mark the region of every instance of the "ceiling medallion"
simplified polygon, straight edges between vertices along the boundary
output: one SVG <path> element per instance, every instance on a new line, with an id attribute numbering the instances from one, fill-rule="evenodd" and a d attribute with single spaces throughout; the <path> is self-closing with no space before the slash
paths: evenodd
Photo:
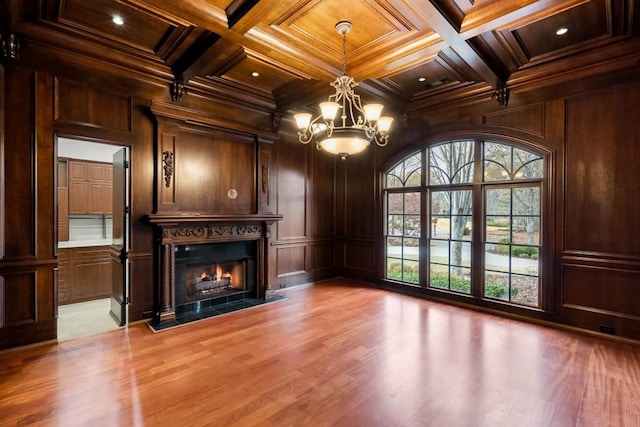
<path id="1" fill-rule="evenodd" d="M 346 36 L 352 28 L 352 24 L 346 20 L 336 23 L 335 30 L 343 36 L 343 52 L 342 75 L 331 84 L 335 89 L 335 94 L 328 97 L 328 101 L 318 104 L 322 113 L 312 119 L 312 114 L 302 113 L 293 115 L 299 130 L 298 134 L 300 142 L 304 144 L 314 141 L 317 148 L 339 156 L 344 160 L 347 156 L 361 152 L 374 140 L 378 146 L 385 146 L 388 142 L 388 134 L 393 118 L 389 117 L 381 117 L 383 104 L 367 104 L 363 106 L 359 95 L 354 93 L 354 89 L 357 84 L 352 77 L 346 76 Z M 336 118 L 339 110 L 341 114 Z"/>

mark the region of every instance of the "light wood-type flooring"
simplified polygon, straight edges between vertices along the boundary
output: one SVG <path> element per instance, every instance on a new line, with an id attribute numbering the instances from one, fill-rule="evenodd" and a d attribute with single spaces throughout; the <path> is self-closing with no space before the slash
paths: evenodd
<path id="1" fill-rule="evenodd" d="M 334 280 L 287 290 L 283 301 L 208 319 L 155 334 L 144 324 L 73 340 L 0 354 L 0 425 L 123 426 L 531 426 L 640 426 L 640 346 L 529 324 L 381 290 L 343 280 Z"/>

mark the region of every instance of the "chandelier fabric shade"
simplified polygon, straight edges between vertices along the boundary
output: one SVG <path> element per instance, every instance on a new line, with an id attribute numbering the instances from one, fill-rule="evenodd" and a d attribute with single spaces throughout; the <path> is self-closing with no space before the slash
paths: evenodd
<path id="1" fill-rule="evenodd" d="M 359 95 L 355 94 L 354 88 L 358 85 L 353 78 L 346 75 L 346 35 L 352 28 L 352 23 L 345 21 L 341 21 L 336 26 L 336 31 L 343 35 L 343 74 L 330 84 L 335 88 L 335 94 L 329 96 L 328 101 L 319 103 L 321 113 L 315 117 L 308 113 L 300 113 L 294 115 L 298 129 L 299 142 L 306 144 L 314 140 L 317 148 L 339 156 L 344 159 L 349 155 L 356 154 L 365 150 L 373 140 L 379 146 L 387 146 L 391 125 L 394 118 L 382 116 L 383 105 L 375 103 L 363 105 Z"/>

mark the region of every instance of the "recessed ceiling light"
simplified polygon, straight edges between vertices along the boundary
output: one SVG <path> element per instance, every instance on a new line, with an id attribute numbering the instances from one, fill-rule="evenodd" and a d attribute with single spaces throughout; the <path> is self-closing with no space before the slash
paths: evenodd
<path id="1" fill-rule="evenodd" d="M 426 77 L 422 77 L 418 78 L 419 83 L 420 82 L 422 82 L 426 81 Z"/>
<path id="2" fill-rule="evenodd" d="M 117 25 L 119 25 L 119 26 L 124 24 L 124 21 L 122 17 L 118 15 L 114 15 L 112 18 L 112 22 Z"/>
<path id="3" fill-rule="evenodd" d="M 258 77 L 260 76 L 259 72 L 257 72 L 255 71 L 250 74 L 254 77 Z"/>
<path id="4" fill-rule="evenodd" d="M 558 35 L 558 36 L 566 34 L 568 32 L 568 28 L 564 27 L 563 27 L 556 29 L 556 35 Z"/>

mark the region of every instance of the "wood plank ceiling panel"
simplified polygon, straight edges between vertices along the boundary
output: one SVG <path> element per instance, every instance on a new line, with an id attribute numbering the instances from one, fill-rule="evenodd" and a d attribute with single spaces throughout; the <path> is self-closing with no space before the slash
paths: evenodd
<path id="1" fill-rule="evenodd" d="M 532 64 L 553 62 L 550 72 L 563 76 L 568 70 L 567 59 L 583 52 L 615 46 L 619 39 L 633 34 L 635 0 L 294 0 L 193 0 L 186 2 L 166 0 L 53 0 L 45 2 L 34 0 L 6 0 L 4 26 L 18 28 L 23 39 L 66 49 L 71 38 L 78 40 L 75 51 L 102 59 L 112 57 L 115 65 L 149 70 L 157 76 L 167 75 L 167 69 L 186 84 L 199 78 L 200 85 L 209 79 L 251 92 L 257 90 L 272 98 L 283 112 L 302 106 L 319 92 L 325 93 L 330 82 L 342 72 L 342 37 L 333 29 L 338 21 L 347 20 L 353 22 L 353 31 L 347 35 L 347 73 L 355 78 L 364 93 L 397 105 L 414 102 L 433 104 L 427 97 L 453 97 L 445 92 L 464 93 L 471 85 L 476 93 L 481 86 L 488 93 L 497 87 L 508 83 L 516 72 L 520 82 Z M 110 20 L 116 12 L 124 18 L 125 24 L 119 27 Z M 561 26 L 569 27 L 566 37 L 555 36 L 555 30 Z M 113 51 L 121 51 L 124 55 L 113 55 Z"/>

